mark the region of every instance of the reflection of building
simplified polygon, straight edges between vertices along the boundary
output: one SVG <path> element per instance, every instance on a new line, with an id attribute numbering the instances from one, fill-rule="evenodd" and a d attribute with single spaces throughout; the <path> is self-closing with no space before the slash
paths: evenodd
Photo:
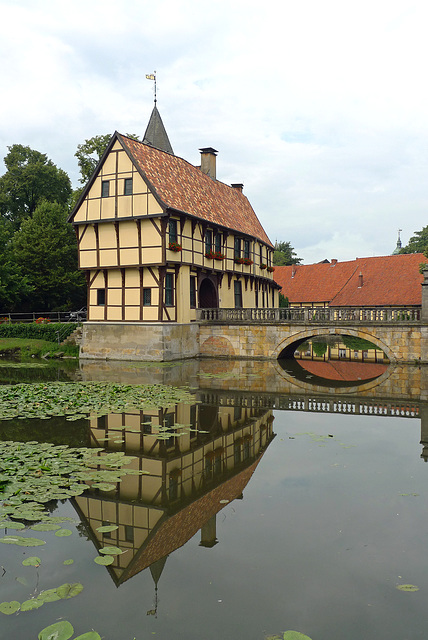
<path id="1" fill-rule="evenodd" d="M 291 306 L 354 307 L 422 307 L 422 287 L 423 277 L 419 271 L 419 264 L 428 261 L 424 254 L 399 254 L 399 255 L 365 258 L 358 258 L 353 261 L 340 262 L 335 260 L 309 265 L 296 265 L 276 267 L 275 280 L 282 288 L 282 294 L 288 298 Z"/>
<path id="2" fill-rule="evenodd" d="M 117 586 L 149 566 L 156 582 L 168 554 L 181 546 L 200 529 L 202 546 L 211 547 L 216 543 L 215 515 L 229 502 L 241 496 L 264 451 L 273 438 L 271 410 L 235 407 L 217 407 L 206 404 L 190 405 L 181 405 L 165 410 L 116 414 L 92 419 L 91 429 L 94 446 L 103 445 L 107 451 L 121 450 L 134 457 L 131 467 L 148 475 L 126 475 L 115 491 L 108 493 L 92 490 L 75 499 L 79 514 L 86 523 L 96 546 L 115 545 L 127 552 L 115 557 L 115 562 L 108 568 Z M 102 534 L 96 529 L 105 524 L 117 524 L 118 530 Z"/>
<path id="3" fill-rule="evenodd" d="M 321 336 L 317 339 L 311 339 L 310 341 L 302 343 L 294 353 L 294 357 L 299 359 L 324 361 L 337 360 L 352 362 L 377 363 L 382 363 L 389 361 L 382 350 L 375 348 L 374 344 L 372 349 L 368 347 L 364 349 L 358 348 L 353 348 L 347 345 L 335 336 L 332 338 L 329 336 Z M 358 339 L 351 338 L 357 346 Z"/>

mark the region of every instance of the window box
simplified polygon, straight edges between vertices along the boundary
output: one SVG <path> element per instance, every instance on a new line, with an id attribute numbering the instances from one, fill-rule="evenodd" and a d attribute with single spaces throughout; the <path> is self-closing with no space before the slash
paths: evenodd
<path id="1" fill-rule="evenodd" d="M 271 266 L 268 266 L 267 269 L 267 271 L 271 273 L 275 271 L 275 268 Z"/>
<path id="2" fill-rule="evenodd" d="M 208 251 L 205 253 L 205 257 L 210 259 L 219 260 L 223 260 L 225 259 L 225 255 L 220 252 L 214 251 Z"/>
<path id="3" fill-rule="evenodd" d="M 266 269 L 267 265 L 265 263 L 261 263 L 260 265 L 260 269 Z"/>
<path id="4" fill-rule="evenodd" d="M 235 258 L 235 263 L 239 264 L 248 265 L 246 266 L 253 264 L 253 262 L 251 259 L 247 258 Z"/>
<path id="5" fill-rule="evenodd" d="M 173 251 L 174 252 L 180 252 L 182 249 L 181 245 L 179 243 L 175 242 L 169 242 L 169 250 Z"/>

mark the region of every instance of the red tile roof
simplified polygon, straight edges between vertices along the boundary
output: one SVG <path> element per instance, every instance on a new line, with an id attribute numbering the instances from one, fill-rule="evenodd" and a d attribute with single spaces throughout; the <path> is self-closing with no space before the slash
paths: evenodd
<path id="1" fill-rule="evenodd" d="M 117 134 L 125 149 L 127 149 L 142 174 L 147 180 L 165 207 L 183 212 L 204 220 L 210 223 L 232 229 L 256 238 L 271 246 L 272 245 L 248 200 L 239 189 L 234 188 L 207 176 L 197 167 L 178 157 L 119 134 Z"/>
<path id="2" fill-rule="evenodd" d="M 358 258 L 354 261 L 325 263 L 306 265 L 276 266 L 274 274 L 275 281 L 282 287 L 282 294 L 288 297 L 291 304 L 310 303 L 325 303 L 331 306 L 406 306 L 421 305 L 422 286 L 423 277 L 419 272 L 419 265 L 423 262 L 428 263 L 428 259 L 422 254 L 400 254 L 387 256 L 367 258 Z M 362 275 L 362 287 L 360 275 Z"/>
<path id="3" fill-rule="evenodd" d="M 306 370 L 310 373 L 319 377 L 333 380 L 350 381 L 365 380 L 374 378 L 383 374 L 388 368 L 388 364 L 348 361 L 316 361 L 297 359 L 298 363 Z"/>

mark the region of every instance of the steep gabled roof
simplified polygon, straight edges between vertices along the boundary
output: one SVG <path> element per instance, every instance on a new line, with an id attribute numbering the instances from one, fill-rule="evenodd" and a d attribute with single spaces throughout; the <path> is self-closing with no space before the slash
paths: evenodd
<path id="1" fill-rule="evenodd" d="M 421 305 L 421 301 L 423 276 L 419 272 L 419 265 L 423 262 L 428 263 L 428 259 L 422 254 L 401 254 L 397 255 L 367 258 L 359 258 L 353 261 L 275 267 L 275 280 L 282 288 L 282 295 L 287 296 L 291 304 L 308 303 L 327 303 L 331 306 L 400 306 Z M 362 287 L 361 282 L 360 273 L 362 277 Z"/>
<path id="2" fill-rule="evenodd" d="M 227 185 L 206 175 L 197 167 L 183 159 L 122 135 L 116 134 L 131 158 L 160 201 L 167 208 L 188 214 L 212 224 L 228 228 L 256 238 L 272 247 L 272 245 L 248 200 L 240 190 Z"/>
<path id="3" fill-rule="evenodd" d="M 168 153 L 173 154 L 173 150 L 159 112 L 155 103 L 147 128 L 144 135 L 143 142 L 151 146 Z"/>

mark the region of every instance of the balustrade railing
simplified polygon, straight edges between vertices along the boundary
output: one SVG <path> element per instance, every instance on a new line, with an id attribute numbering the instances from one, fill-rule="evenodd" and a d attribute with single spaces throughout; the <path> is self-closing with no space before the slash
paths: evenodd
<path id="1" fill-rule="evenodd" d="M 223 308 L 203 309 L 197 309 L 197 320 L 201 322 L 262 323 L 335 323 L 386 323 L 399 322 L 407 324 L 420 322 L 422 309 L 411 307 L 390 308 L 386 307 L 345 307 L 337 308 L 331 307 L 327 308 L 319 307 L 288 307 L 286 308 L 272 308 L 228 309 Z"/>

